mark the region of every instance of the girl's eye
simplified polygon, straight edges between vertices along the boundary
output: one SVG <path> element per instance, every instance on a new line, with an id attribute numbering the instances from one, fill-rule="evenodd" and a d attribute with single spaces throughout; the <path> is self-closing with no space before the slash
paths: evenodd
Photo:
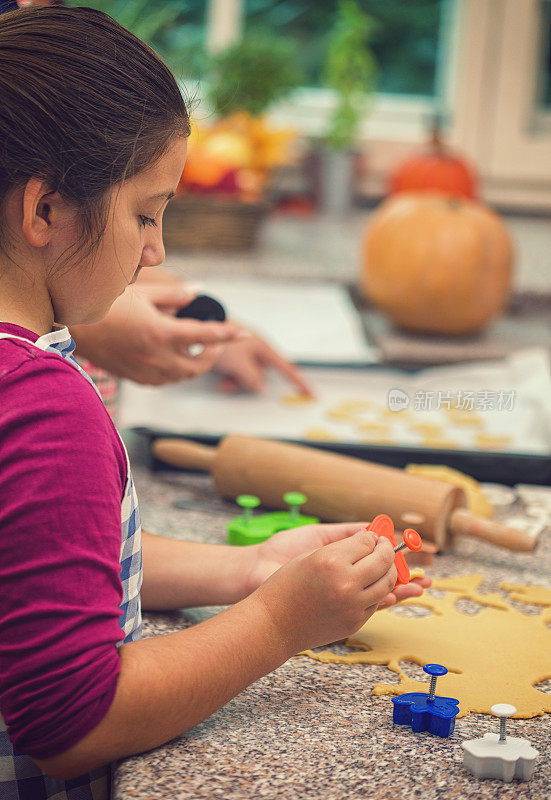
<path id="1" fill-rule="evenodd" d="M 139 215 L 140 222 L 142 227 L 144 228 L 147 226 L 157 226 L 155 219 L 143 215 Z"/>

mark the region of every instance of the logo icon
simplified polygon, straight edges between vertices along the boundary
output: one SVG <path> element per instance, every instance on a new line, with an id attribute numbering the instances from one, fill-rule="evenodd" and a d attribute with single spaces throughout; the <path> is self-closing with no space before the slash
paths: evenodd
<path id="1" fill-rule="evenodd" d="M 397 388 L 389 390 L 388 397 L 388 408 L 394 412 L 399 412 L 407 409 L 410 403 L 410 398 L 408 394 L 402 390 Z"/>

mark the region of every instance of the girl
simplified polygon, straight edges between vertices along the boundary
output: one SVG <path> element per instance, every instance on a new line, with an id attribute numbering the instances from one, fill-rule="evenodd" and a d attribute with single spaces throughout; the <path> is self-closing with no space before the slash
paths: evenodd
<path id="1" fill-rule="evenodd" d="M 98 322 L 142 268 L 160 264 L 164 257 L 161 233 L 162 214 L 183 170 L 190 120 L 173 75 L 149 48 L 104 14 L 84 8 L 30 8 L 0 17 L 0 556 L 0 794 L 3 800 L 109 797 L 109 762 L 157 746 L 195 725 L 251 683 L 302 649 L 340 639 L 358 629 L 380 604 L 419 594 L 428 581 L 391 591 L 396 577 L 391 546 L 353 524 L 316 526 L 279 534 L 262 545 L 246 549 L 176 542 L 141 533 L 137 503 L 125 450 L 92 384 L 72 358 L 73 343 L 65 326 Z M 230 605 L 227 611 L 187 631 L 140 641 L 140 595 L 144 608 L 166 609 L 205 604 Z M 219 335 L 239 338 L 239 329 L 225 325 Z"/>

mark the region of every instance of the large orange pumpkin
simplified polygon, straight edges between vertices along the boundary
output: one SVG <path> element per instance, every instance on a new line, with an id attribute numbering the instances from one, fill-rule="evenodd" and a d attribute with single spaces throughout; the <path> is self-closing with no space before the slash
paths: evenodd
<path id="1" fill-rule="evenodd" d="M 360 283 L 363 293 L 370 301 L 382 309 L 401 327 L 414 331 L 447 334 L 465 334 L 479 330 L 503 310 L 510 291 L 513 255 L 511 239 L 504 224 L 497 214 L 479 203 L 439 195 L 441 194 L 400 194 L 385 201 L 371 218 L 363 241 L 363 266 Z"/>

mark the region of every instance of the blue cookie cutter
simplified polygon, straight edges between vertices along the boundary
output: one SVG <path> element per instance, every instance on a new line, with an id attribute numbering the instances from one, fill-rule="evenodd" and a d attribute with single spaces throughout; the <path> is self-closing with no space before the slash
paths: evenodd
<path id="1" fill-rule="evenodd" d="M 392 698 L 393 707 L 393 724 L 409 725 L 415 733 L 426 731 L 431 734 L 446 738 L 450 737 L 454 730 L 456 717 L 459 712 L 459 700 L 454 698 L 435 696 L 437 677 L 445 675 L 448 671 L 445 667 L 435 664 L 426 664 L 423 669 L 431 678 L 429 694 L 417 692 L 404 694 L 398 697 Z"/>

